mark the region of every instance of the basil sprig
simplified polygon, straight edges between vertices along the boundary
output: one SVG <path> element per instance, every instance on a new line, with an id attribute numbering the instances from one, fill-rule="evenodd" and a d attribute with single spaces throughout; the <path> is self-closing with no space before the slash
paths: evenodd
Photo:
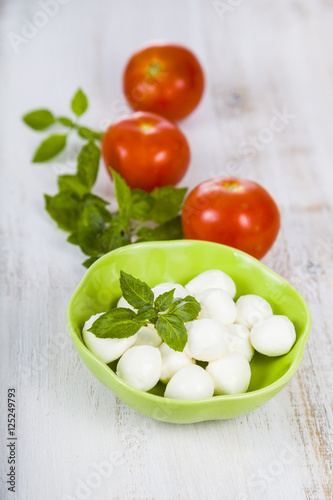
<path id="1" fill-rule="evenodd" d="M 88 107 L 88 99 L 80 88 L 71 100 L 70 106 L 74 115 L 74 119 L 64 116 L 57 116 L 48 109 L 38 109 L 25 115 L 22 120 L 31 128 L 39 132 L 55 127 L 62 127 L 61 133 L 54 133 L 42 141 L 33 156 L 33 162 L 46 162 L 54 158 L 65 149 L 69 134 L 75 131 L 85 142 L 78 155 L 76 173 L 58 175 L 58 193 L 53 196 L 45 195 L 45 209 L 61 229 L 70 233 L 67 239 L 69 243 L 79 246 L 81 250 L 88 258 L 82 263 L 87 268 L 104 254 L 116 248 L 136 242 L 178 239 L 184 238 L 179 214 L 187 189 L 170 186 L 154 189 L 151 193 L 138 189 L 131 189 L 120 175 L 111 168 L 118 208 L 111 212 L 108 201 L 90 192 L 96 182 L 100 161 L 100 144 L 103 134 L 78 123 L 79 118 L 84 114 Z"/>
<path id="2" fill-rule="evenodd" d="M 190 296 L 183 298 L 174 298 L 175 289 L 164 293 L 155 298 L 153 292 L 149 286 L 144 282 L 121 270 L 120 275 L 120 286 L 123 296 L 127 301 L 137 311 L 127 308 L 115 308 L 110 310 L 99 317 L 93 324 L 89 331 L 99 338 L 127 338 L 132 336 L 139 331 L 142 326 L 149 324 L 154 325 L 158 333 L 162 339 L 168 346 L 176 351 L 183 351 L 187 341 L 187 332 L 185 323 L 196 319 L 201 309 L 200 305 L 194 297 Z"/>
<path id="3" fill-rule="evenodd" d="M 71 101 L 71 109 L 75 116 L 73 119 L 63 116 L 55 116 L 49 109 L 38 109 L 30 112 L 23 116 L 23 121 L 31 128 L 37 131 L 43 131 L 51 128 L 57 125 L 65 128 L 62 134 L 56 133 L 49 136 L 41 142 L 34 154 L 32 162 L 39 163 L 48 161 L 52 159 L 65 149 L 68 136 L 71 131 L 76 131 L 81 138 L 87 140 L 101 140 L 103 135 L 102 132 L 95 131 L 79 124 L 76 120 L 84 114 L 88 107 L 88 101 L 87 97 L 81 89 L 78 89 Z"/>

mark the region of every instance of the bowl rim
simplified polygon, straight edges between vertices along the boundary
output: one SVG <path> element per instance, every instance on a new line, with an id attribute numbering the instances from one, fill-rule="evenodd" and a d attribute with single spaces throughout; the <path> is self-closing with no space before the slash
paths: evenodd
<path id="1" fill-rule="evenodd" d="M 93 264 L 88 268 L 72 295 L 68 304 L 66 313 L 67 323 L 70 335 L 74 343 L 74 339 L 78 340 L 86 355 L 99 364 L 102 369 L 106 370 L 113 379 L 128 392 L 138 395 L 142 398 L 163 404 L 164 403 L 172 406 L 199 406 L 205 402 L 209 402 L 230 401 L 235 400 L 240 401 L 270 394 L 276 390 L 278 392 L 290 381 L 297 371 L 301 363 L 308 338 L 311 330 L 312 322 L 311 314 L 308 306 L 305 300 L 295 287 L 285 279 L 260 261 L 254 257 L 238 249 L 222 244 L 200 240 L 169 240 L 163 241 L 142 242 L 131 244 L 131 249 L 140 246 L 157 247 L 175 245 L 175 244 L 189 246 L 193 245 L 212 246 L 226 249 L 241 257 L 251 261 L 256 265 L 263 269 L 283 282 L 295 292 L 303 307 L 306 314 L 306 321 L 304 332 L 300 338 L 299 351 L 297 355 L 284 375 L 274 382 L 263 388 L 248 392 L 232 395 L 215 395 L 210 398 L 197 400 L 182 400 L 169 398 L 133 388 L 121 379 L 107 364 L 102 361 L 89 350 L 84 343 L 83 339 L 76 333 L 72 323 L 71 311 L 73 303 L 78 295 L 81 291 L 92 272 L 112 256 L 126 252 L 129 246 L 121 247 L 111 251 L 101 257 Z"/>

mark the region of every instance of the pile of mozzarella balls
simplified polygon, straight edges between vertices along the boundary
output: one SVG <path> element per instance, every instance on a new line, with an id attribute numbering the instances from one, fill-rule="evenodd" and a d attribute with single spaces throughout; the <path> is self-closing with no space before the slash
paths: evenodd
<path id="1" fill-rule="evenodd" d="M 188 295 L 194 296 L 201 305 L 201 311 L 197 319 L 187 323 L 188 341 L 182 353 L 175 351 L 162 341 L 153 325 L 144 326 L 132 337 L 121 339 L 106 339 L 98 338 L 88 330 L 99 316 L 103 313 L 92 316 L 85 324 L 83 330 L 84 341 L 88 348 L 105 363 L 109 363 L 119 358 L 116 371 L 118 376 L 132 387 L 148 392 L 160 381 L 166 384 L 164 397 L 185 400 L 197 400 L 209 398 L 214 395 L 228 395 L 244 393 L 248 388 L 251 376 L 250 362 L 255 350 L 267 356 L 279 356 L 288 353 L 296 339 L 294 324 L 285 316 L 273 314 L 271 306 L 264 298 L 254 294 L 242 295 L 235 303 L 236 287 L 230 276 L 220 270 L 208 270 L 198 275 L 183 287 L 181 284 L 165 283 L 156 286 L 152 289 L 155 297 L 171 289 L 175 289 L 174 297 L 184 298 Z M 132 308 L 122 296 L 116 306 Z"/>

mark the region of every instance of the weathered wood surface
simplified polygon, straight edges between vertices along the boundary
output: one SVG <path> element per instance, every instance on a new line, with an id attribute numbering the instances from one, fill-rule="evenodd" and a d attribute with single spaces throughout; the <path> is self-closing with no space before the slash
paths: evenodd
<path id="1" fill-rule="evenodd" d="M 17 493 L 9 493 L 3 483 L 1 498 L 25 500 L 89 498 L 101 500 L 268 499 L 319 500 L 332 498 L 333 352 L 332 338 L 333 238 L 332 220 L 333 150 L 333 3 L 327 0 L 242 1 L 170 0 L 121 1 L 53 0 L 58 7 L 35 32 L 15 46 L 11 32 L 24 37 L 26 20 L 42 23 L 38 16 L 43 2 L 23 0 L 2 0 L 0 7 L 0 52 L 1 278 L 1 371 L 2 375 L 1 482 L 7 472 L 5 440 L 7 387 L 17 388 L 18 463 Z M 282 229 L 274 248 L 263 261 L 292 282 L 307 299 L 313 315 L 313 328 L 300 369 L 290 384 L 275 398 L 255 412 L 233 420 L 180 426 L 153 421 L 133 412 L 93 378 L 80 359 L 68 337 L 65 319 L 66 304 L 84 272 L 80 250 L 67 244 L 63 233 L 55 227 L 44 211 L 42 193 L 55 193 L 55 175 L 74 164 L 64 156 L 52 165 L 32 165 L 29 160 L 39 138 L 22 125 L 20 118 L 25 111 L 44 105 L 65 114 L 70 96 L 81 85 L 90 97 L 91 107 L 84 121 L 98 128 L 126 111 L 121 89 L 121 75 L 126 58 L 144 41 L 156 38 L 170 39 L 192 47 L 204 65 L 207 81 L 205 97 L 197 111 L 180 125 L 188 136 L 192 151 L 191 169 L 182 184 L 192 186 L 209 176 L 233 174 L 257 180 L 271 192 L 282 210 Z M 112 190 L 102 170 L 95 191 L 108 197 Z M 109 469 L 99 470 L 101 462 L 109 463 Z"/>

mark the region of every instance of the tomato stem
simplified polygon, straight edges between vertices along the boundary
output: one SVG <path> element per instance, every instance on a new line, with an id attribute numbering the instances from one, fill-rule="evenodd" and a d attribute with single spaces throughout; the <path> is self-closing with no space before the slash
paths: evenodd
<path id="1" fill-rule="evenodd" d="M 223 183 L 223 187 L 229 191 L 233 192 L 237 192 L 242 191 L 243 188 L 242 187 L 238 182 L 234 181 L 226 181 Z"/>
<path id="2" fill-rule="evenodd" d="M 139 128 L 144 132 L 148 132 L 152 129 L 154 128 L 153 125 L 147 123 L 143 123 L 139 125 Z"/>
<path id="3" fill-rule="evenodd" d="M 159 62 L 155 61 L 148 66 L 147 71 L 148 75 L 154 78 L 155 77 L 159 74 L 161 69 L 160 66 Z"/>

